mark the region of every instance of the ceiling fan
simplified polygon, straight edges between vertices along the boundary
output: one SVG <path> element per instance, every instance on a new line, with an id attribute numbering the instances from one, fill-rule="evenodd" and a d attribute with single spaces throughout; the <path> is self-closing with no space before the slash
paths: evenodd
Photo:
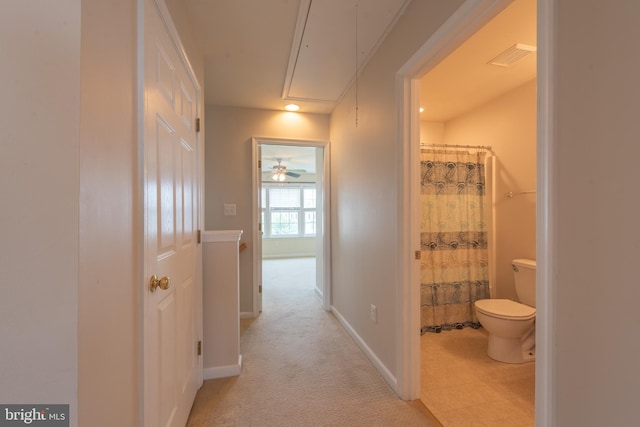
<path id="1" fill-rule="evenodd" d="M 295 178 L 299 178 L 300 174 L 291 171 L 287 171 L 286 166 L 281 164 L 282 159 L 276 159 L 278 164 L 273 166 L 273 170 L 272 179 L 275 181 L 280 181 L 280 182 L 284 181 L 286 176 L 289 176 Z"/>

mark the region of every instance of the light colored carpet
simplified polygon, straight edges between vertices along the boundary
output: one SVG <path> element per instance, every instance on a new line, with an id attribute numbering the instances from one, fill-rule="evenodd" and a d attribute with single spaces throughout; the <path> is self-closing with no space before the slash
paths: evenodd
<path id="1" fill-rule="evenodd" d="M 399 399 L 380 376 L 332 314 L 324 311 L 313 289 L 314 259 L 296 260 L 270 260 L 263 263 L 263 313 L 256 319 L 243 319 L 241 323 L 241 350 L 243 362 L 241 376 L 206 381 L 198 393 L 187 425 L 191 427 L 214 426 L 441 426 L 419 401 L 406 402 Z M 281 276 L 276 270 L 288 271 L 292 274 Z M 294 270 L 296 264 L 303 270 Z"/>

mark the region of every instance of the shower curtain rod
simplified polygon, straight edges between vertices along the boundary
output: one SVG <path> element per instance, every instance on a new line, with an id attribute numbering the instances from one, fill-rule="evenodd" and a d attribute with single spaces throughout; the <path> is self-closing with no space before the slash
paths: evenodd
<path id="1" fill-rule="evenodd" d="M 483 146 L 477 145 L 479 146 L 469 145 L 460 145 L 438 144 L 427 144 L 421 143 L 420 146 L 422 148 L 463 148 L 478 149 L 482 150 L 491 151 L 492 150 L 492 146 Z"/>

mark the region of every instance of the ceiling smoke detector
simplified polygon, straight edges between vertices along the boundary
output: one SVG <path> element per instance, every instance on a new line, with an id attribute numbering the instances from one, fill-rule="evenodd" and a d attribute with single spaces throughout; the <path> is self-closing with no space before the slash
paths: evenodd
<path id="1" fill-rule="evenodd" d="M 508 67 L 532 53 L 536 51 L 536 47 L 534 46 L 518 43 L 517 43 L 498 55 L 487 63 L 493 65 L 504 67 Z"/>

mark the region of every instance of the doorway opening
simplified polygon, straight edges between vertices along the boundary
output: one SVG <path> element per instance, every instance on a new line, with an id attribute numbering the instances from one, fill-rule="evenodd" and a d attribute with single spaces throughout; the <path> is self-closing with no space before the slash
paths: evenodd
<path id="1" fill-rule="evenodd" d="M 420 79 L 433 69 L 446 57 L 510 4 L 511 0 L 479 1 L 467 0 L 398 71 L 399 111 L 399 138 L 402 168 L 399 179 L 401 199 L 400 208 L 398 262 L 400 266 L 398 280 L 403 286 L 399 291 L 398 334 L 398 371 L 397 392 L 406 400 L 420 399 L 421 384 L 420 337 L 418 332 L 420 323 L 420 262 L 413 256 L 420 247 L 420 213 L 419 194 L 420 173 L 418 159 L 420 148 Z M 548 164 L 552 162 L 548 149 L 552 141 L 549 98 L 553 88 L 550 81 L 552 61 L 553 10 L 547 0 L 537 0 L 537 111 L 536 136 L 537 175 L 536 240 L 538 244 L 536 249 L 537 269 L 536 357 L 535 390 L 536 421 L 549 419 L 553 400 L 552 376 L 554 367 L 552 357 L 553 353 L 549 346 L 554 319 L 550 312 L 553 301 L 549 299 L 551 284 L 548 264 L 554 263 L 550 256 L 550 219 L 548 211 L 550 193 Z"/>
<path id="2" fill-rule="evenodd" d="M 328 141 L 317 141 L 253 138 L 253 150 L 256 167 L 253 179 L 255 239 L 254 252 L 254 317 L 262 311 L 262 295 L 269 291 L 269 287 L 299 278 L 301 286 L 312 286 L 319 297 L 325 310 L 330 310 L 329 259 L 329 200 Z"/>
<path id="3" fill-rule="evenodd" d="M 420 282 L 421 348 L 421 400 L 444 425 L 465 416 L 490 424 L 501 424 L 505 413 L 510 412 L 510 422 L 525 425 L 534 423 L 535 401 L 535 361 L 514 365 L 494 360 L 487 355 L 489 333 L 476 316 L 475 301 L 493 298 L 520 301 L 524 295 L 516 293 L 512 259 L 536 259 L 536 28 L 536 0 L 514 0 L 420 79 L 420 100 L 424 109 L 420 116 L 420 169 L 421 267 Z M 443 384 L 457 396 L 454 402 L 442 398 Z M 506 51 L 512 54 L 508 59 L 494 60 Z"/>

